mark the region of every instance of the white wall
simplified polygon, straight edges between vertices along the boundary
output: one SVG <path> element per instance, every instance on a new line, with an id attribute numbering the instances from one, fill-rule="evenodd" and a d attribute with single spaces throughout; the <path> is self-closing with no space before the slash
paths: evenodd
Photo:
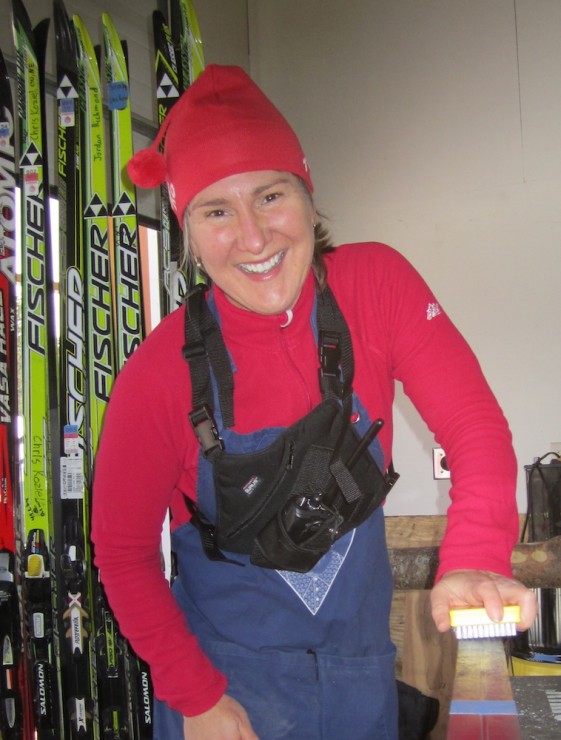
<path id="1" fill-rule="evenodd" d="M 561 3 L 542 0 L 361 0 L 345 3 L 335 0 L 249 0 L 251 73 L 296 127 L 311 165 L 319 208 L 331 216 L 331 228 L 338 241 L 381 239 L 399 249 L 416 265 L 471 344 L 511 424 L 520 467 L 518 498 L 521 511 L 527 506 L 523 466 L 548 451 L 550 443 L 561 439 L 561 288 Z M 432 438 L 402 393 L 397 397 L 395 459 L 402 478 L 387 504 L 387 512 L 425 514 L 445 511 L 448 484 L 432 481 Z"/>

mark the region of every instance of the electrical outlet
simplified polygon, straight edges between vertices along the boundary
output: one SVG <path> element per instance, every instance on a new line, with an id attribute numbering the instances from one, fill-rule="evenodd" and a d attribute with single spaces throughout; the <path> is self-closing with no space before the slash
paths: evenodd
<path id="1" fill-rule="evenodd" d="M 433 448 L 433 475 L 434 479 L 450 479 L 450 471 L 448 467 L 444 450 L 441 448 Z"/>

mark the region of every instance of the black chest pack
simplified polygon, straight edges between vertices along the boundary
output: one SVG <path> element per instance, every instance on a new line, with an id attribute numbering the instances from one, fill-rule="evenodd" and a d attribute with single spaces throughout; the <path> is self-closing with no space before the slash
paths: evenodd
<path id="1" fill-rule="evenodd" d="M 391 465 L 384 476 L 367 449 L 384 423 L 380 419 L 374 422 L 361 439 L 351 422 L 352 408 L 353 353 L 349 329 L 329 287 L 317 295 L 318 350 L 320 363 L 319 378 L 322 400 L 311 412 L 281 433 L 273 443 L 256 452 L 238 454 L 227 452 L 214 422 L 211 371 L 215 378 L 224 427 L 234 426 L 233 392 L 234 384 L 230 362 L 220 329 L 206 302 L 204 286 L 199 286 L 187 297 L 184 356 L 190 367 L 193 409 L 188 416 L 206 459 L 212 462 L 216 501 L 216 524 L 209 522 L 191 499 L 184 497 L 193 523 L 198 528 L 205 553 L 210 559 L 238 563 L 221 552 L 249 554 L 251 563 L 262 567 L 299 572 L 308 572 L 340 537 L 366 520 L 385 498 L 399 477 Z"/>

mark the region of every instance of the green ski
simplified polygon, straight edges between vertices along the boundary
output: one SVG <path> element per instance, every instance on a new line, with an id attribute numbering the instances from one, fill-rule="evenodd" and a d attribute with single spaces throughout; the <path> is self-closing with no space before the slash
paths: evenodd
<path id="1" fill-rule="evenodd" d="M 53 412 L 56 407 L 56 356 L 49 228 L 48 192 L 42 81 L 42 63 L 49 21 L 42 23 L 33 31 L 21 0 L 12 0 L 14 40 L 17 52 L 18 74 L 18 113 L 20 152 L 19 161 L 22 196 L 21 220 L 22 264 L 22 413 L 24 420 L 23 460 L 23 521 L 25 540 L 23 558 L 23 586 L 36 731 L 40 738 L 61 738 L 57 620 L 56 616 L 55 543 L 53 506 L 55 482 L 51 463 Z"/>
<path id="2" fill-rule="evenodd" d="M 109 16 L 105 12 L 102 16 L 104 35 L 108 104 L 111 128 L 111 161 L 113 200 L 112 216 L 114 244 L 115 308 L 117 359 L 117 371 L 121 368 L 144 338 L 144 324 L 142 306 L 141 269 L 138 235 L 135 190 L 126 173 L 126 165 L 133 153 L 131 115 L 127 64 L 120 40 Z"/>
<path id="3" fill-rule="evenodd" d="M 79 16 L 74 16 L 73 22 L 78 44 L 79 89 L 81 132 L 83 224 L 84 258 L 86 269 L 86 361 L 88 425 L 87 444 L 90 467 L 87 486 L 91 487 L 91 472 L 115 375 L 115 349 L 113 327 L 113 301 L 111 275 L 110 238 L 110 227 L 107 204 L 106 153 L 101 82 L 98 63 L 88 31 Z M 96 737 L 109 738 L 131 738 L 130 727 L 129 706 L 123 648 L 113 616 L 107 604 L 97 571 L 93 566 L 91 552 L 89 552 L 90 576 L 90 587 L 92 595 L 92 614 L 96 665 L 97 711 L 95 726 Z"/>
<path id="4" fill-rule="evenodd" d="M 126 173 L 126 164 L 133 154 L 131 107 L 126 50 L 109 15 L 104 13 L 102 17 L 104 36 L 104 52 L 107 87 L 107 97 L 111 128 L 111 145 L 113 209 L 112 214 L 114 242 L 115 314 L 117 371 L 119 371 L 144 338 L 145 330 L 142 295 L 142 281 L 136 205 L 136 191 Z M 152 710 L 151 681 L 148 666 L 138 658 L 127 643 L 126 648 L 127 653 L 132 707 L 133 735 L 140 740 L 152 738 Z"/>
<path id="5" fill-rule="evenodd" d="M 32 731 L 33 719 L 30 709 L 23 651 L 23 627 L 20 617 L 18 590 L 19 584 L 18 560 L 21 543 L 19 529 L 17 525 L 18 509 L 15 461 L 15 452 L 17 441 L 16 414 L 16 275 L 15 271 L 16 217 L 15 189 L 16 183 L 15 124 L 11 90 L 4 58 L 0 51 L 0 484 L 2 492 L 0 503 L 0 643 L 3 647 L 0 677 L 0 733 L 4 740 L 15 740 Z"/>

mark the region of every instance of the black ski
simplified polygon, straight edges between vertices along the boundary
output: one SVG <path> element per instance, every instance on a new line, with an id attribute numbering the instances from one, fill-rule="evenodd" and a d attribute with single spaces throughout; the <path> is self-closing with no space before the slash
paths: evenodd
<path id="1" fill-rule="evenodd" d="M 90 464 L 86 442 L 87 427 L 86 400 L 85 271 L 82 234 L 82 220 L 79 94 L 76 38 L 62 1 L 54 0 L 53 9 L 55 25 L 57 72 L 57 131 L 60 268 L 60 330 L 59 375 L 60 419 L 59 434 L 60 454 L 62 551 L 57 564 L 59 569 L 59 618 L 61 625 L 61 668 L 65 731 L 68 738 L 93 738 L 95 721 L 95 671 L 91 640 L 92 587 L 89 536 L 89 497 L 87 477 Z"/>
<path id="2" fill-rule="evenodd" d="M 171 208 L 167 185 L 163 184 L 160 189 L 160 215 L 161 223 L 159 256 L 160 260 L 161 287 L 160 292 L 160 311 L 162 316 L 167 315 L 180 302 L 187 292 L 187 283 L 184 273 L 177 268 L 177 264 L 182 242 L 182 234 Z M 153 30 L 156 53 L 155 62 L 158 124 L 160 126 L 180 95 L 180 83 L 177 59 L 170 31 L 163 15 L 160 11 L 153 11 Z"/>
<path id="3" fill-rule="evenodd" d="M 171 29 L 177 56 L 180 60 L 180 75 L 182 91 L 186 90 L 204 69 L 204 57 L 200 30 L 194 7 L 191 0 L 170 0 Z"/>
<path id="4" fill-rule="evenodd" d="M 197 17 L 191 0 L 170 0 L 170 21 L 171 35 L 179 68 L 179 77 L 180 91 L 184 92 L 197 78 L 204 68 L 204 56 L 201 36 Z M 175 283 L 172 292 L 172 309 L 178 307 L 183 301 L 188 290 L 201 280 L 191 265 L 187 265 L 185 269 L 181 269 L 182 257 L 176 256 L 175 271 Z M 182 236 L 176 245 L 178 256 L 183 254 L 183 241 Z"/>

